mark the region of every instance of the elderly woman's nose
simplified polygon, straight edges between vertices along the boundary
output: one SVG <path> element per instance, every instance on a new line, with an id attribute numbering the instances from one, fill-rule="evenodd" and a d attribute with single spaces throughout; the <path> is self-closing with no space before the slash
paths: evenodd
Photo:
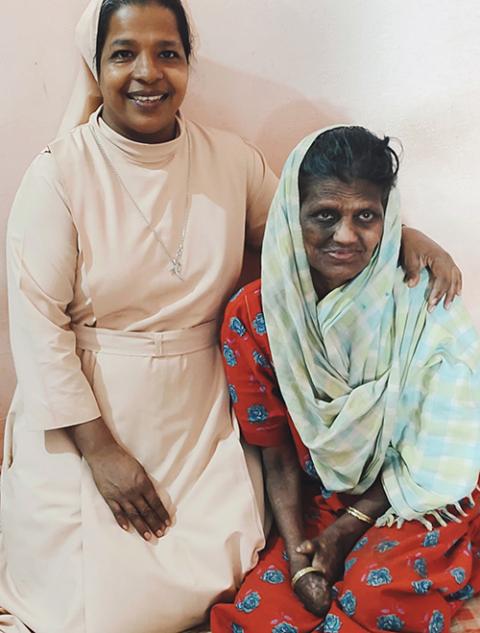
<path id="1" fill-rule="evenodd" d="M 151 83 L 163 78 L 163 70 L 161 62 L 158 58 L 147 53 L 145 53 L 138 56 L 136 62 L 134 75 L 135 79 L 141 80 L 146 82 Z"/>
<path id="2" fill-rule="evenodd" d="M 342 243 L 348 244 L 357 242 L 358 238 L 355 228 L 352 222 L 348 219 L 344 219 L 338 223 L 334 236 L 335 241 Z"/>

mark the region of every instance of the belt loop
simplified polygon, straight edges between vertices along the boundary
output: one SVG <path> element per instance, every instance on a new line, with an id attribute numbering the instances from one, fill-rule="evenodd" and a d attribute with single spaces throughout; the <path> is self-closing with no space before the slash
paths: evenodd
<path id="1" fill-rule="evenodd" d="M 157 357 L 162 357 L 164 354 L 164 340 L 163 333 L 154 333 L 155 355 Z"/>

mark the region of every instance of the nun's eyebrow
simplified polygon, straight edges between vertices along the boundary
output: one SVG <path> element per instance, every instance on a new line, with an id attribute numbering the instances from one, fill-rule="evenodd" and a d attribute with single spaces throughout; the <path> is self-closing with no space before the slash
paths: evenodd
<path id="1" fill-rule="evenodd" d="M 119 46 L 132 46 L 135 44 L 134 40 L 124 39 L 115 39 L 111 44 L 112 47 Z"/>
<path id="2" fill-rule="evenodd" d="M 123 46 L 129 47 L 134 46 L 137 42 L 131 39 L 115 39 L 111 44 L 112 47 Z M 179 46 L 179 42 L 175 40 L 161 40 L 157 42 L 157 46 L 164 47 L 168 47 L 173 48 Z"/>

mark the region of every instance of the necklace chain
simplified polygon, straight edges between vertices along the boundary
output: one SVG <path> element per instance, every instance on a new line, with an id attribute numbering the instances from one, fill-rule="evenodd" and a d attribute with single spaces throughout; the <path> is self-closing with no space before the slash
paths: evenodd
<path id="1" fill-rule="evenodd" d="M 142 218 L 155 239 L 162 248 L 170 263 L 169 269 L 172 274 L 184 282 L 183 271 L 183 264 L 182 260 L 184 252 L 184 246 L 189 218 L 190 212 L 190 188 L 191 166 L 191 150 L 188 129 L 186 129 L 187 155 L 187 170 L 186 191 L 185 210 L 184 221 L 180 240 L 173 258 L 155 227 L 151 223 L 136 201 L 123 180 L 104 147 L 94 126 L 91 126 L 94 138 L 99 149 L 104 159 L 108 163 L 118 180 L 123 189 L 139 214 Z"/>

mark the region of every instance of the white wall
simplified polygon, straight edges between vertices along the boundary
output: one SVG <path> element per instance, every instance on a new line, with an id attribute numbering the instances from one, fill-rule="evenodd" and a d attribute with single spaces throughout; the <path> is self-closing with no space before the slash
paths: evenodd
<path id="1" fill-rule="evenodd" d="M 201 35 L 201 47 L 193 73 L 185 112 L 201 121 L 234 130 L 256 142 L 264 151 L 277 172 L 291 147 L 307 132 L 333 122 L 359 123 L 400 138 L 406 151 L 400 179 L 406 220 L 430 234 L 450 250 L 464 270 L 466 300 L 480 327 L 480 212 L 477 185 L 480 181 L 480 74 L 480 2 L 474 0 L 266 0 L 189 0 Z M 87 0 L 2 0 L 2 20 L 0 26 L 0 63 L 3 88 L 0 103 L 0 238 L 3 244 L 4 225 L 15 190 L 28 161 L 53 137 L 74 76 L 73 26 Z M 7 346 L 4 262 L 0 264 L 0 419 L 5 413 L 13 382 Z"/>

